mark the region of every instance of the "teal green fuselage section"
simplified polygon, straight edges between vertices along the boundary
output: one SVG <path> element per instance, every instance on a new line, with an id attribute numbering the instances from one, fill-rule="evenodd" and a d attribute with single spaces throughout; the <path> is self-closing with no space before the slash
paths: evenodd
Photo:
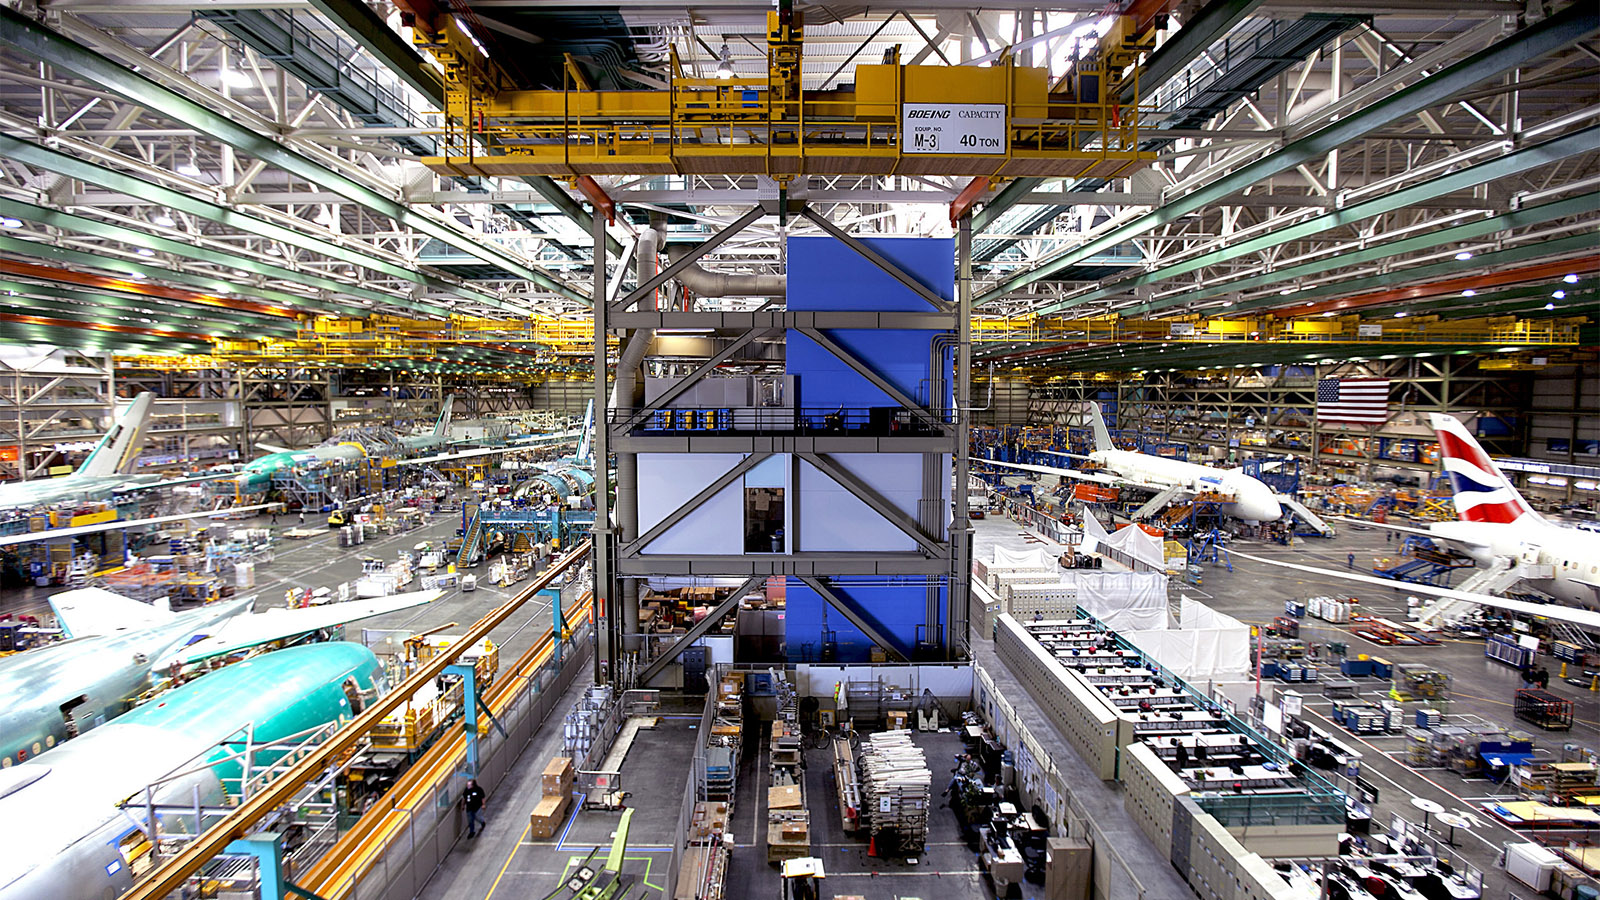
<path id="1" fill-rule="evenodd" d="M 286 738 L 332 722 L 348 719 L 360 710 L 352 708 L 351 695 L 360 703 L 370 702 L 385 690 L 381 665 L 371 651 L 355 643 L 329 642 L 289 648 L 253 657 L 202 677 L 125 714 L 118 722 L 196 734 L 210 731 L 220 745 L 208 759 L 215 762 L 252 744 L 258 745 Z M 225 784 L 236 784 L 244 769 L 237 759 L 217 763 L 215 771 Z M 256 753 L 254 765 L 270 764 L 284 753 Z"/>

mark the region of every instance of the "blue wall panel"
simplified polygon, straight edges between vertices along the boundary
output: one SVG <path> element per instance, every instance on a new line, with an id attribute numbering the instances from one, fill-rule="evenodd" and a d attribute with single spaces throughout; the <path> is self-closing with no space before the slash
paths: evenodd
<path id="1" fill-rule="evenodd" d="M 788 240 L 788 309 L 797 310 L 931 311 L 925 301 L 849 247 L 829 237 L 798 237 Z M 798 406 L 815 415 L 819 412 L 896 405 L 888 396 L 833 355 L 796 331 L 787 333 L 786 372 L 797 376 Z M 940 331 L 873 329 L 836 329 L 829 335 L 902 391 L 927 406 L 932 402 L 928 395 L 930 342 Z M 905 238 L 870 238 L 863 241 L 947 301 L 954 298 L 954 240 L 947 239 Z"/>
<path id="2" fill-rule="evenodd" d="M 824 623 L 837 641 L 837 662 L 867 662 L 874 643 L 812 589 L 797 579 L 789 578 L 786 587 L 785 630 L 789 660 L 797 662 L 821 660 Z M 827 579 L 836 591 L 856 601 L 877 626 L 890 635 L 908 652 L 915 649 L 919 626 L 924 622 L 926 581 L 914 578 L 894 579 L 879 577 L 846 578 L 839 577 Z M 942 578 L 939 582 L 941 612 L 947 593 Z M 936 627 L 942 632 L 943 622 Z"/>

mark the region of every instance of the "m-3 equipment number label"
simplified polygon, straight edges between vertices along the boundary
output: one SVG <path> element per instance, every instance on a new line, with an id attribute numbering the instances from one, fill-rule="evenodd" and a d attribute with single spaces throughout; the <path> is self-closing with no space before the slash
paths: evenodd
<path id="1" fill-rule="evenodd" d="M 1006 106 L 1002 104 L 963 104 L 907 103 L 902 106 L 902 152 L 909 154 L 985 154 L 1002 155 L 1007 152 Z"/>

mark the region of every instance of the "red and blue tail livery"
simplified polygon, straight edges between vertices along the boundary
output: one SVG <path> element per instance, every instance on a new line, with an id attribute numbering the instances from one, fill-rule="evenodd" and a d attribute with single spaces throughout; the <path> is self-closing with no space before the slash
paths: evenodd
<path id="1" fill-rule="evenodd" d="M 1439 441 L 1445 470 L 1451 481 L 1454 492 L 1453 500 L 1458 516 L 1462 521 L 1504 524 L 1512 524 L 1530 515 L 1534 521 L 1540 520 L 1498 467 L 1460 422 L 1450 415 L 1430 414 L 1430 421 Z"/>

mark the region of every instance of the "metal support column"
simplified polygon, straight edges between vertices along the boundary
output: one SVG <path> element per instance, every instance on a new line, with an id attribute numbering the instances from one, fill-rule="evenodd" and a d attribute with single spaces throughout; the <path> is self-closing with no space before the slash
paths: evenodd
<path id="1" fill-rule="evenodd" d="M 969 645 L 969 583 L 971 576 L 971 545 L 972 529 L 969 518 L 968 495 L 971 413 L 972 220 L 970 213 L 959 220 L 957 231 L 957 321 L 956 370 L 954 374 L 956 420 L 954 457 L 953 512 L 949 536 L 952 566 L 947 594 L 949 607 L 946 614 L 946 652 L 949 657 L 966 656 Z"/>
<path id="2" fill-rule="evenodd" d="M 613 637 L 617 611 L 614 607 L 613 562 L 613 530 L 611 526 L 611 482 L 609 456 L 610 433 L 608 416 L 610 383 L 607 354 L 607 337 L 610 306 L 607 302 L 606 229 L 604 216 L 594 215 L 592 220 L 593 246 L 593 283 L 594 355 L 592 365 L 594 376 L 594 393 L 592 401 L 596 417 L 596 425 L 593 432 L 595 469 L 595 517 L 593 529 L 593 603 L 605 626 L 594 628 L 594 638 L 598 643 L 594 656 L 596 681 L 608 680 L 601 668 L 602 653 L 606 658 L 608 670 L 614 676 L 616 644 Z"/>
<path id="3" fill-rule="evenodd" d="M 226 852 L 252 856 L 257 860 L 260 886 L 260 900 L 282 900 L 286 897 L 282 847 L 282 834 L 277 832 L 258 832 L 232 842 L 226 848 Z"/>

